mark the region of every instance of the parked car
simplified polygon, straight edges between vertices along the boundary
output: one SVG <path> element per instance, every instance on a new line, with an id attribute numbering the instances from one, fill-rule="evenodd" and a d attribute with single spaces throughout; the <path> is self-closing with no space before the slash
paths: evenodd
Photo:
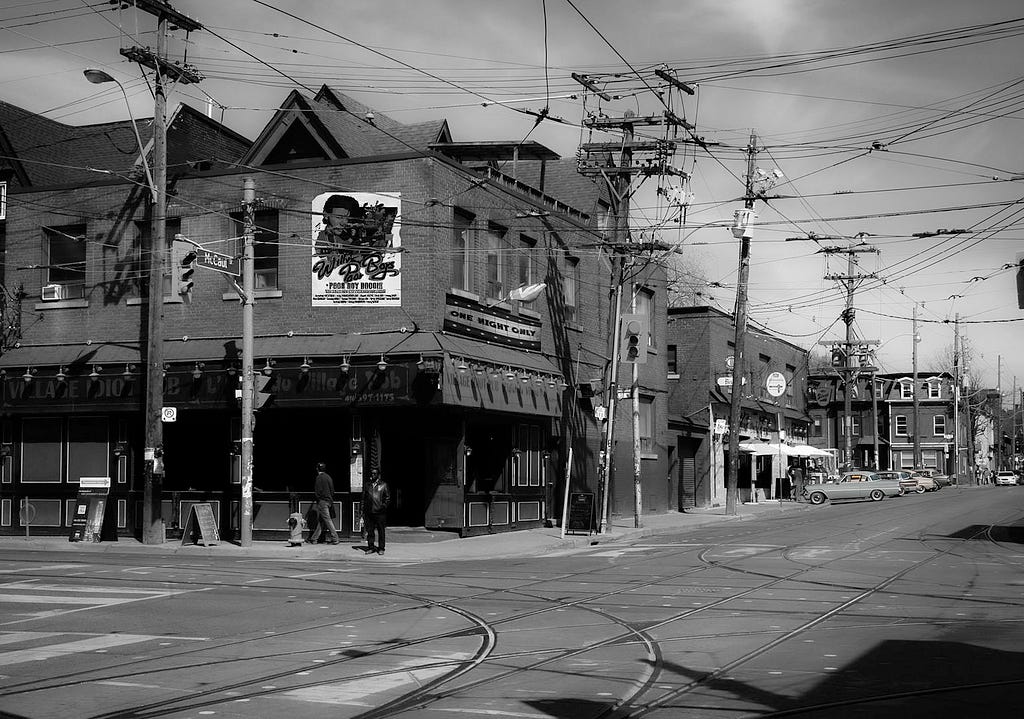
<path id="1" fill-rule="evenodd" d="M 994 482 L 996 486 L 1016 486 L 1018 483 L 1016 474 L 1011 471 L 1000 471 L 996 473 Z"/>
<path id="2" fill-rule="evenodd" d="M 880 478 L 876 473 L 860 471 L 845 472 L 837 483 L 817 483 L 809 484 L 804 487 L 803 494 L 811 504 L 819 505 L 827 501 L 851 499 L 870 499 L 874 501 L 880 501 L 886 497 L 899 496 L 902 492 L 898 480 Z"/>
<path id="3" fill-rule="evenodd" d="M 917 478 L 907 471 L 882 471 L 875 473 L 883 479 L 898 481 L 904 494 L 914 492 L 919 493 L 923 493 L 927 490 L 924 486 L 920 485 Z"/>
<path id="4" fill-rule="evenodd" d="M 911 475 L 917 479 L 919 486 L 923 486 L 926 491 L 936 491 L 942 487 L 938 484 L 933 474 L 933 470 L 927 469 L 923 469 L 921 470 L 912 470 Z"/>

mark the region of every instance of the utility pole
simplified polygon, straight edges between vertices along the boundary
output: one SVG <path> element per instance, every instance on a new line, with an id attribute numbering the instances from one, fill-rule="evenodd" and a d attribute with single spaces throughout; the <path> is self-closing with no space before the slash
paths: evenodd
<path id="1" fill-rule="evenodd" d="M 170 62 L 167 58 L 167 38 L 169 25 L 191 32 L 203 28 L 199 23 L 177 11 L 161 0 L 134 0 L 135 8 L 156 16 L 158 23 L 155 54 L 147 48 L 133 47 L 120 49 L 122 55 L 154 71 L 154 87 L 153 188 L 154 194 L 149 247 L 143 249 L 148 255 L 149 271 L 146 368 L 146 396 L 144 414 L 144 453 L 142 538 L 144 544 L 162 544 L 165 538 L 161 504 L 163 477 L 163 429 L 162 424 L 164 357 L 163 348 L 163 286 L 167 250 L 166 233 L 167 137 L 165 81 L 186 83 L 199 82 L 202 77 L 186 64 Z"/>
<path id="2" fill-rule="evenodd" d="M 917 304 L 915 303 L 913 309 L 913 317 L 912 340 L 913 344 L 912 355 L 912 375 L 913 385 L 912 389 L 913 411 L 913 464 L 915 469 L 922 468 L 921 457 L 920 430 L 919 424 L 920 420 L 920 410 L 918 380 L 918 345 Z"/>
<path id="3" fill-rule="evenodd" d="M 243 316 L 242 355 L 241 481 L 240 544 L 244 547 L 252 545 L 253 495 L 253 451 L 255 383 L 254 378 L 254 304 L 255 300 L 254 285 L 255 189 L 255 180 L 246 177 L 243 184 L 244 227 L 243 232 L 244 244 L 241 268 L 243 285 L 242 312 Z"/>
<path id="4" fill-rule="evenodd" d="M 959 400 L 960 392 L 959 319 L 959 313 L 955 313 L 954 326 L 953 361 L 954 388 L 953 393 L 954 406 L 953 411 L 953 418 L 954 422 L 953 431 L 952 453 L 953 455 L 952 472 L 956 477 L 958 483 L 962 473 L 959 448 L 960 413 Z"/>
<path id="5" fill-rule="evenodd" d="M 1003 397 L 1001 387 L 1001 354 L 999 354 L 997 364 L 997 382 L 998 404 L 996 414 L 995 451 L 995 472 L 1002 470 L 1002 434 L 1001 430 L 1003 406 Z"/>
<path id="6" fill-rule="evenodd" d="M 600 530 L 603 534 L 608 530 L 609 498 L 612 488 L 616 417 L 618 406 L 618 383 L 621 348 L 620 336 L 624 286 L 627 281 L 627 267 L 631 268 L 630 253 L 629 213 L 633 174 L 677 174 L 667 162 L 675 148 L 675 141 L 635 142 L 634 126 L 663 125 L 667 127 L 686 126 L 686 122 L 668 112 L 661 116 L 638 117 L 630 110 L 621 117 L 590 116 L 583 123 L 591 129 L 622 132 L 622 140 L 615 142 L 590 142 L 582 144 L 578 170 L 582 175 L 602 177 L 608 185 L 613 204 L 614 222 L 612 248 L 618 261 L 614 315 L 610 320 L 612 345 L 607 387 L 608 416 L 604 430 L 604 455 L 599 485 L 602 489 Z M 633 441 L 634 525 L 640 528 L 642 507 L 642 485 L 639 428 L 639 369 L 634 363 L 631 379 Z M 572 78 L 606 101 L 610 99 L 588 78 L 574 73 Z M 634 152 L 646 154 L 648 159 L 640 164 L 634 164 Z M 618 166 L 613 165 L 609 158 L 616 150 L 619 154 Z M 630 310 L 635 310 L 635 294 L 631 284 Z"/>
<path id="7" fill-rule="evenodd" d="M 737 514 L 738 492 L 740 412 L 743 393 L 745 328 L 747 321 L 747 295 L 750 260 L 750 245 L 751 233 L 742 229 L 748 227 L 755 200 L 754 181 L 757 135 L 752 129 L 747 150 L 747 168 L 744 203 L 746 215 L 743 222 L 739 221 L 741 211 L 737 211 L 737 223 L 741 228 L 732 230 L 740 241 L 734 319 L 734 345 L 730 407 L 729 436 L 729 458 L 726 489 L 726 515 Z"/>
<path id="8" fill-rule="evenodd" d="M 974 395 L 977 390 L 971 391 L 970 385 L 968 385 L 964 410 L 966 414 L 965 419 L 967 434 L 967 447 L 968 455 L 966 465 L 968 473 L 971 475 L 972 484 L 980 484 L 976 463 L 975 431 L 971 405 Z M 969 369 L 966 365 L 966 354 L 963 350 L 964 337 L 961 337 L 961 355 L 964 359 L 964 378 L 969 380 L 970 376 Z"/>
<path id="9" fill-rule="evenodd" d="M 863 279 L 877 277 L 874 273 L 856 274 L 856 255 L 863 253 L 879 253 L 876 247 L 862 245 L 823 247 L 819 252 L 825 254 L 847 254 L 847 273 L 843 275 L 827 275 L 825 279 L 841 282 L 846 291 L 846 304 L 841 316 L 845 325 L 845 340 L 839 344 L 843 347 L 841 354 L 842 364 L 837 371 L 841 374 L 844 390 L 843 412 L 841 424 L 844 441 L 842 462 L 844 469 L 852 469 L 854 464 L 853 447 L 853 419 L 852 398 L 858 377 L 863 373 L 871 377 L 873 399 L 875 394 L 874 379 L 877 368 L 868 347 L 881 343 L 877 340 L 858 339 L 853 326 L 855 315 L 854 299 L 856 290 Z M 875 457 L 874 464 L 878 467 L 877 421 L 877 408 L 873 401 L 873 415 L 875 440 L 873 445 Z M 834 346 L 836 342 L 822 342 Z M 852 360 L 855 356 L 859 359 L 855 364 Z"/>

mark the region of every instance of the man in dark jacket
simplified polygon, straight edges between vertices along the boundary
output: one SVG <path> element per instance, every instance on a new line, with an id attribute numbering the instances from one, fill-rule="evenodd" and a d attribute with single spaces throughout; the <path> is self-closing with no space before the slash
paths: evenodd
<path id="1" fill-rule="evenodd" d="M 372 469 L 371 474 L 371 483 L 364 488 L 362 499 L 362 512 L 365 524 L 368 547 L 367 553 L 376 552 L 382 555 L 385 551 L 385 535 L 387 520 L 387 509 L 390 502 L 390 491 L 377 469 Z"/>
<path id="2" fill-rule="evenodd" d="M 314 489 L 318 520 L 317 525 L 307 541 L 307 543 L 315 544 L 325 526 L 329 534 L 328 543 L 333 544 L 339 544 L 339 538 L 331 517 L 331 511 L 334 501 L 334 493 L 333 480 L 330 475 L 326 473 L 326 463 L 320 462 L 316 467 L 318 473 L 315 480 Z"/>

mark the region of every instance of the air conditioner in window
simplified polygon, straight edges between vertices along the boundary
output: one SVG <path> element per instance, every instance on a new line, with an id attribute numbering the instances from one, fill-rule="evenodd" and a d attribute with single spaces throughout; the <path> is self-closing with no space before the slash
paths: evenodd
<path id="1" fill-rule="evenodd" d="M 66 286 L 59 284 L 50 284 L 42 286 L 41 297 L 42 301 L 57 301 L 65 299 L 66 291 Z"/>

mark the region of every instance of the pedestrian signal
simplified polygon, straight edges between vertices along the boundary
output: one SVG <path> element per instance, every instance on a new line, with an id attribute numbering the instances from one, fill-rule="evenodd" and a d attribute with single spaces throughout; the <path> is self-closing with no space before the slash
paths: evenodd
<path id="1" fill-rule="evenodd" d="M 621 349 L 620 354 L 622 362 L 637 364 L 646 363 L 647 357 L 648 331 L 648 319 L 646 315 L 638 314 L 624 314 L 621 318 Z"/>

